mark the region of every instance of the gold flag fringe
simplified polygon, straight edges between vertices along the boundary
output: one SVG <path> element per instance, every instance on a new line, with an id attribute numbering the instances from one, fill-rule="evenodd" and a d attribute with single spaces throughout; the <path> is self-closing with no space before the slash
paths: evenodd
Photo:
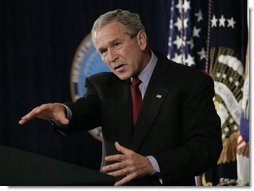
<path id="1" fill-rule="evenodd" d="M 237 133 L 234 133 L 229 136 L 229 137 L 224 139 L 223 142 L 223 148 L 219 159 L 217 163 L 218 164 L 222 164 L 231 162 L 236 160 L 237 143 L 237 139 L 238 137 Z"/>

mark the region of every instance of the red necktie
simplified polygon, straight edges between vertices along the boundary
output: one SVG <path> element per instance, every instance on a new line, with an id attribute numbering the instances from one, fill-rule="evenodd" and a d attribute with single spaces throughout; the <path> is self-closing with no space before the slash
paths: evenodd
<path id="1" fill-rule="evenodd" d="M 130 87 L 132 100 L 132 104 L 133 120 L 133 127 L 137 126 L 136 125 L 137 120 L 139 112 L 141 108 L 142 102 L 142 96 L 140 91 L 139 86 L 141 82 L 140 78 L 134 77 L 132 83 Z"/>

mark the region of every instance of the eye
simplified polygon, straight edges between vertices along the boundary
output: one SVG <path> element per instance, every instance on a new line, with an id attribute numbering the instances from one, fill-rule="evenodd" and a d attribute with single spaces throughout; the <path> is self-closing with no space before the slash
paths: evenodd
<path id="1" fill-rule="evenodd" d="M 100 52 L 101 55 L 105 55 L 107 51 L 106 49 L 101 49 Z"/>
<path id="2" fill-rule="evenodd" d="M 118 48 L 121 44 L 120 42 L 115 42 L 113 45 L 114 48 Z"/>

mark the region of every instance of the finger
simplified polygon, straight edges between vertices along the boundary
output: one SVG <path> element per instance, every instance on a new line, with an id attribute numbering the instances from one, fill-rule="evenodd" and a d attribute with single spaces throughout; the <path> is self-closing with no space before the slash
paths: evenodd
<path id="1" fill-rule="evenodd" d="M 19 120 L 19 124 L 22 125 L 26 123 L 29 119 L 28 119 L 24 117 L 23 117 Z"/>
<path id="2" fill-rule="evenodd" d="M 27 118 L 24 116 L 19 120 L 19 124 L 22 125 L 27 122 Z"/>
<path id="3" fill-rule="evenodd" d="M 125 167 L 124 163 L 120 162 L 117 162 L 119 163 L 115 163 L 110 165 L 103 166 L 102 169 L 104 172 L 110 172 L 115 171 L 121 169 L 123 169 Z"/>
<path id="4" fill-rule="evenodd" d="M 60 116 L 57 115 L 53 118 L 55 119 L 60 122 L 60 123 L 64 125 L 68 125 L 69 124 L 69 120 L 64 116 L 66 115 L 61 116 L 63 115 L 58 115 Z"/>
<path id="5" fill-rule="evenodd" d="M 108 162 L 118 161 L 118 162 L 122 161 L 126 159 L 126 155 L 125 157 L 123 154 L 118 154 L 114 155 L 110 155 L 105 157 L 105 160 Z"/>
<path id="6" fill-rule="evenodd" d="M 22 117 L 19 121 L 18 123 L 21 125 L 22 125 L 28 121 L 26 119 Z"/>
<path id="7" fill-rule="evenodd" d="M 61 118 L 59 119 L 60 123 L 62 123 L 64 125 L 68 125 L 69 124 L 69 120 L 68 119 L 64 117 L 65 118 Z"/>
<path id="8" fill-rule="evenodd" d="M 128 175 L 128 171 L 125 169 L 121 169 L 111 172 L 107 173 L 107 174 L 115 177 L 124 176 Z"/>
<path id="9" fill-rule="evenodd" d="M 58 104 L 54 104 L 48 103 L 50 104 L 43 104 L 40 106 L 35 108 L 30 112 L 24 116 L 20 119 L 19 124 L 21 125 L 32 119 L 36 117 L 41 119 L 48 120 L 54 119 L 65 125 L 67 125 L 69 122 L 70 121 L 66 118 L 64 110 L 64 107 Z"/>
<path id="10" fill-rule="evenodd" d="M 133 152 L 132 150 L 128 149 L 125 147 L 124 147 L 117 142 L 115 142 L 115 147 L 117 150 L 118 151 L 124 154 L 129 154 Z"/>
<path id="11" fill-rule="evenodd" d="M 35 118 L 38 113 L 38 107 L 35 108 L 30 112 L 25 115 L 19 120 L 19 124 L 22 125 L 33 118 Z"/>
<path id="12" fill-rule="evenodd" d="M 130 174 L 126 176 L 119 181 L 114 184 L 115 186 L 119 186 L 124 185 L 129 182 L 136 177 L 135 176 L 134 174 Z"/>

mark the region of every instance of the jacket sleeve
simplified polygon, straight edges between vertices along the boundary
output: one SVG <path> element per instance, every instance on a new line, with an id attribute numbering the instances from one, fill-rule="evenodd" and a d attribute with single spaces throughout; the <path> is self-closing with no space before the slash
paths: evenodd
<path id="1" fill-rule="evenodd" d="M 65 126 L 61 125 L 55 125 L 56 131 L 63 135 L 65 135 L 71 133 L 82 131 L 87 131 L 95 128 L 100 126 L 100 103 L 98 95 L 96 89 L 89 79 L 86 79 L 86 94 L 81 98 L 80 98 L 75 102 L 69 102 L 63 103 L 70 109 L 71 113 L 70 124 Z"/>

